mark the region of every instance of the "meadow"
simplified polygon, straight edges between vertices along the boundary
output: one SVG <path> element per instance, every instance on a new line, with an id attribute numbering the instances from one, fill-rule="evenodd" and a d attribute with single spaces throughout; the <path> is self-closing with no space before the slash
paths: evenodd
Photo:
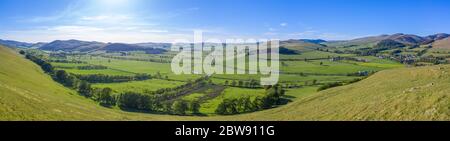
<path id="1" fill-rule="evenodd" d="M 315 93 L 320 86 L 325 84 L 347 82 L 363 78 L 364 76 L 353 75 L 359 72 L 374 72 L 386 69 L 402 67 L 404 65 L 389 60 L 366 56 L 359 57 L 351 54 L 339 54 L 316 50 L 308 50 L 299 54 L 289 55 L 281 55 L 280 72 L 279 84 L 286 89 L 286 94 L 284 98 L 294 102 L 299 97 Z M 132 76 L 138 74 L 148 74 L 153 77 L 148 80 L 135 81 L 116 83 L 94 83 L 91 87 L 100 89 L 107 88 L 111 88 L 114 95 L 131 92 L 145 93 L 158 90 L 177 87 L 202 77 L 202 75 L 188 74 L 176 75 L 172 73 L 171 64 L 167 62 L 159 62 L 151 60 L 161 58 L 165 59 L 173 57 L 173 52 L 158 55 L 152 54 L 146 54 L 142 52 L 131 52 L 126 55 L 115 53 L 107 53 L 103 55 L 94 54 L 78 55 L 68 55 L 66 60 L 77 60 L 86 64 L 66 63 L 51 63 L 58 69 L 64 70 L 69 73 L 79 75 L 89 75 L 100 74 L 114 76 Z M 244 97 L 249 97 L 253 99 L 258 96 L 264 96 L 265 90 L 261 87 L 256 85 L 249 88 L 250 82 L 259 81 L 264 75 L 254 74 L 256 75 L 244 74 L 241 75 L 215 74 L 210 76 L 210 80 L 213 84 L 205 88 L 189 91 L 191 92 L 176 99 L 190 101 L 200 101 L 200 113 L 208 115 L 215 115 L 215 111 L 218 105 L 225 99 L 238 99 Z M 335 57 L 351 57 L 368 60 L 365 62 L 361 62 L 346 60 L 330 60 Z M 76 68 L 83 66 L 88 66 L 91 65 L 105 66 L 107 69 L 101 69 L 81 70 Z M 246 59 L 247 66 L 250 60 Z"/>

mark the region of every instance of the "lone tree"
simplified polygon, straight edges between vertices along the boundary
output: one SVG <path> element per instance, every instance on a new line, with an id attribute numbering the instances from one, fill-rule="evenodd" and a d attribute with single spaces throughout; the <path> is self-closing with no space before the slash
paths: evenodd
<path id="1" fill-rule="evenodd" d="M 196 100 L 191 102 L 189 108 L 190 106 L 190 110 L 191 110 L 193 114 L 199 114 L 200 113 L 199 109 L 200 111 L 200 102 Z"/>
<path id="2" fill-rule="evenodd" d="M 188 110 L 188 104 L 187 102 L 183 100 L 178 100 L 180 101 L 175 101 L 172 106 L 172 107 L 174 114 L 181 115 L 186 115 L 186 111 Z"/>

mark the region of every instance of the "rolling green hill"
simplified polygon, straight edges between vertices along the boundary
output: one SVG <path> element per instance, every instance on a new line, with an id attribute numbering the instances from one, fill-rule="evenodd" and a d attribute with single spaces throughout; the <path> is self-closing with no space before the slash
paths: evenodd
<path id="1" fill-rule="evenodd" d="M 6 47 L 0 46 L 0 116 L 0 120 L 129 120 L 128 117 L 132 117 L 134 113 L 127 113 L 116 110 L 104 108 L 89 100 L 76 94 L 76 92 L 65 88 L 52 80 L 48 75 L 44 74 L 40 67 L 20 56 L 12 50 Z M 157 118 L 157 116 L 153 116 L 151 117 L 145 117 L 149 120 L 153 120 L 153 118 Z"/>
<path id="2" fill-rule="evenodd" d="M 433 47 L 435 48 L 442 49 L 450 49 L 450 37 L 447 37 L 447 38 L 440 40 L 437 41 L 433 43 Z"/>
<path id="3" fill-rule="evenodd" d="M 287 92 L 300 95 L 294 102 L 282 107 L 254 113 L 232 116 L 193 117 L 189 116 L 173 116 L 125 112 L 115 109 L 104 108 L 85 98 L 77 95 L 74 91 L 67 89 L 55 82 L 36 65 L 9 49 L 1 46 L 0 48 L 0 120 L 450 120 L 450 73 L 450 66 L 438 66 L 414 68 L 406 68 L 382 71 L 361 82 L 316 93 L 292 90 Z"/>
<path id="4" fill-rule="evenodd" d="M 450 84 L 450 66 L 431 66 L 433 67 L 406 68 L 382 71 L 362 81 L 357 83 L 320 92 L 311 96 L 300 99 L 287 106 L 276 109 L 261 112 L 249 115 L 241 115 L 242 118 L 250 120 L 254 119 L 263 120 L 279 119 L 288 120 L 450 120 Z"/>

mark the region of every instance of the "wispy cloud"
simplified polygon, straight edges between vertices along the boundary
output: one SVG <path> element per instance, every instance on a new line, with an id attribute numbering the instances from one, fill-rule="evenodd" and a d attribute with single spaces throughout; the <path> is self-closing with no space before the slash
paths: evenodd
<path id="1" fill-rule="evenodd" d="M 145 30 L 141 30 L 141 32 L 148 33 L 167 33 L 170 31 L 166 30 L 161 30 L 147 29 L 143 29 Z"/>
<path id="2" fill-rule="evenodd" d="M 339 33 L 323 32 L 315 30 L 305 30 L 307 31 L 291 33 L 288 34 L 288 38 L 303 39 L 316 39 L 335 40 L 344 40 L 353 39 L 358 37 L 360 36 L 355 36 L 344 34 Z"/>
<path id="3" fill-rule="evenodd" d="M 53 22 L 62 20 L 64 18 L 69 18 L 75 16 L 77 12 L 75 11 L 80 8 L 81 4 L 79 1 L 69 4 L 63 11 L 53 14 L 54 15 L 38 16 L 34 17 L 20 20 L 20 21 L 38 23 L 49 22 Z"/>

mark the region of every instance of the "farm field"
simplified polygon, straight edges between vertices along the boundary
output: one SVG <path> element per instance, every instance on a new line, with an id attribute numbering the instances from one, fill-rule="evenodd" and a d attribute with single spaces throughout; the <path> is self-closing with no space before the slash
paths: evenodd
<path id="1" fill-rule="evenodd" d="M 92 87 L 95 88 L 110 88 L 112 89 L 114 94 L 118 94 L 126 92 L 136 92 L 143 93 L 147 91 L 155 91 L 161 89 L 168 88 L 172 88 L 184 84 L 183 82 L 175 81 L 160 80 L 156 79 L 150 79 L 152 80 L 139 81 L 135 81 L 119 83 L 101 83 L 93 84 Z"/>
<path id="2" fill-rule="evenodd" d="M 101 89 L 110 88 L 114 97 L 129 92 L 142 93 L 142 94 L 164 90 L 178 88 L 202 77 L 201 75 L 188 74 L 176 75 L 172 73 L 171 64 L 162 62 L 154 62 L 146 59 L 162 58 L 160 56 L 173 56 L 173 51 L 167 54 L 157 55 L 147 55 L 141 52 L 131 52 L 126 55 L 120 54 L 108 53 L 108 57 L 104 57 L 97 55 L 84 55 L 66 56 L 67 60 L 73 60 L 87 63 L 52 63 L 56 69 L 63 70 L 69 73 L 77 75 L 95 75 L 118 76 L 134 76 L 138 74 L 147 74 L 153 77 L 147 80 L 109 83 L 94 83 L 90 86 L 95 89 Z M 310 50 L 297 55 L 282 55 L 281 59 L 306 58 L 307 60 L 297 60 L 281 61 L 280 65 L 281 73 L 279 80 L 279 84 L 286 89 L 286 93 L 283 98 L 292 102 L 303 96 L 315 93 L 320 86 L 331 83 L 345 83 L 364 78 L 366 76 L 361 76 L 353 75 L 362 72 L 375 72 L 387 69 L 402 67 L 404 66 L 393 61 L 367 56 L 357 57 L 351 54 L 341 54 L 326 52 L 315 50 Z M 199 113 L 206 115 L 216 115 L 215 111 L 218 107 L 220 103 L 227 99 L 239 99 L 247 97 L 254 101 L 255 97 L 264 96 L 266 92 L 259 84 L 252 82 L 258 82 L 263 75 L 249 75 L 251 74 L 239 75 L 215 74 L 209 77 L 211 84 L 206 88 L 198 88 L 181 93 L 182 95 L 173 100 L 167 100 L 171 102 L 182 100 L 189 102 L 197 101 L 200 105 L 199 109 Z M 360 62 L 345 60 L 341 60 L 333 61 L 329 59 L 335 57 L 352 57 L 366 59 L 366 62 Z M 104 66 L 106 69 L 97 69 L 81 70 L 77 68 L 84 66 Z M 246 60 L 247 65 L 250 62 Z"/>
<path id="3" fill-rule="evenodd" d="M 404 67 L 400 64 L 389 60 L 372 57 L 360 57 L 368 60 L 368 62 L 316 60 L 307 62 L 301 61 L 286 61 L 289 65 L 281 67 L 296 74 L 281 74 L 280 79 L 281 84 L 297 84 L 299 87 L 286 88 L 284 98 L 290 101 L 287 105 L 280 105 L 276 108 L 230 116 L 222 116 L 215 113 L 218 106 L 225 99 L 235 99 L 246 97 L 253 99 L 259 96 L 264 96 L 266 92 L 263 88 L 245 88 L 238 86 L 225 85 L 225 81 L 240 81 L 257 80 L 260 75 L 215 75 L 211 77 L 212 84 L 206 87 L 194 90 L 177 98 L 187 101 L 200 101 L 200 107 L 199 112 L 204 116 L 179 116 L 160 114 L 151 114 L 131 112 L 126 112 L 114 107 L 110 108 L 103 107 L 90 100 L 78 95 L 76 91 L 65 88 L 53 81 L 34 64 L 22 58 L 12 51 L 3 49 L 2 59 L 13 59 L 21 61 L 22 70 L 28 71 L 12 73 L 11 69 L 16 70 L 20 66 L 13 64 L 8 64 L 11 68 L 5 68 L 1 70 L 2 81 L 1 90 L 6 93 L 14 93 L 25 96 L 29 103 L 40 106 L 25 107 L 19 111 L 35 111 L 31 112 L 18 113 L 10 108 L 2 108 L 4 112 L 12 113 L 6 117 L 2 115 L 2 119 L 77 120 L 206 120 L 349 120 L 365 120 L 380 119 L 384 120 L 395 119 L 400 120 L 419 119 L 433 119 L 440 120 L 449 118 L 444 115 L 449 111 L 442 107 L 445 103 L 445 95 L 439 94 L 444 88 L 422 96 L 434 98 L 436 102 L 416 101 L 436 108 L 436 113 L 422 116 L 412 116 L 411 113 L 427 111 L 425 107 L 421 108 L 416 105 L 400 108 L 407 109 L 412 112 L 399 113 L 394 110 L 379 113 L 368 110 L 356 117 L 354 112 L 362 111 L 368 107 L 384 104 L 401 106 L 406 101 L 420 98 L 409 97 L 400 95 L 404 93 L 413 93 L 422 94 L 423 90 L 433 87 L 440 87 L 442 82 L 447 77 L 446 73 L 448 66 L 418 68 L 410 69 L 394 69 Z M 72 73 L 81 75 L 98 73 L 108 75 L 133 75 L 141 73 L 168 75 L 170 80 L 156 78 L 147 80 L 116 83 L 93 83 L 92 88 L 112 88 L 114 96 L 128 91 L 141 92 L 157 90 L 163 88 L 172 88 L 180 86 L 201 76 L 190 75 L 182 76 L 172 75 L 164 63 L 157 63 L 162 69 L 139 67 L 143 64 L 151 65 L 155 62 L 135 61 L 115 59 L 110 61 L 105 58 L 97 58 L 100 60 L 88 59 L 89 57 L 81 57 L 80 61 L 86 61 L 90 65 L 98 65 L 107 66 L 109 69 L 89 70 L 76 70 L 77 66 L 85 66 L 85 64 L 53 63 L 57 69 L 62 69 Z M 354 84 L 319 92 L 316 90 L 323 84 L 335 82 L 344 82 L 362 78 L 362 76 L 347 76 L 346 73 L 351 73 L 356 71 L 381 71 L 373 76 Z M 26 80 L 28 74 L 46 81 L 37 84 L 35 81 L 26 81 L 26 87 L 14 87 L 4 84 L 13 84 L 12 79 L 8 79 L 9 75 L 5 74 L 15 74 L 18 78 Z M 386 92 L 385 97 L 398 97 L 403 100 L 386 101 L 377 97 L 373 94 L 374 90 L 361 89 L 363 85 L 370 85 L 379 90 L 396 92 Z M 40 107 L 54 110 L 41 113 L 33 107 Z M 9 101 L 16 101 L 18 97 L 5 96 L 2 99 Z M 393 82 L 383 80 L 387 77 L 392 78 L 406 78 Z M 314 111 L 315 107 L 328 107 L 324 112 Z M 53 101 L 42 106 L 40 99 L 49 99 Z M 47 94 L 48 88 L 53 89 L 58 95 Z M 417 79 L 423 80 L 423 86 L 411 81 Z M 307 69 L 301 68 L 298 64 L 309 64 Z M 130 73 L 107 72 L 112 69 Z M 429 75 L 420 76 L 416 74 L 424 74 L 431 71 Z M 95 111 L 96 115 L 90 115 L 91 111 Z M 328 62 L 331 68 L 325 69 Z M 28 93 L 29 91 L 38 92 L 35 94 Z M 1 107 L 11 107 L 11 105 L 4 105 Z M 337 114 L 331 111 L 342 111 Z M 307 74 L 309 70 L 315 74 Z M 372 103 L 364 100 L 369 98 Z M 391 68 L 395 70 L 382 71 Z M 21 116 L 30 114 L 35 116 Z M 372 63 L 378 65 L 366 65 Z M 179 80 L 171 80 L 175 77 Z M 311 84 L 314 80 L 317 84 Z M 81 73 L 84 71 L 92 73 Z M 28 79 L 35 79 L 33 76 Z"/>

